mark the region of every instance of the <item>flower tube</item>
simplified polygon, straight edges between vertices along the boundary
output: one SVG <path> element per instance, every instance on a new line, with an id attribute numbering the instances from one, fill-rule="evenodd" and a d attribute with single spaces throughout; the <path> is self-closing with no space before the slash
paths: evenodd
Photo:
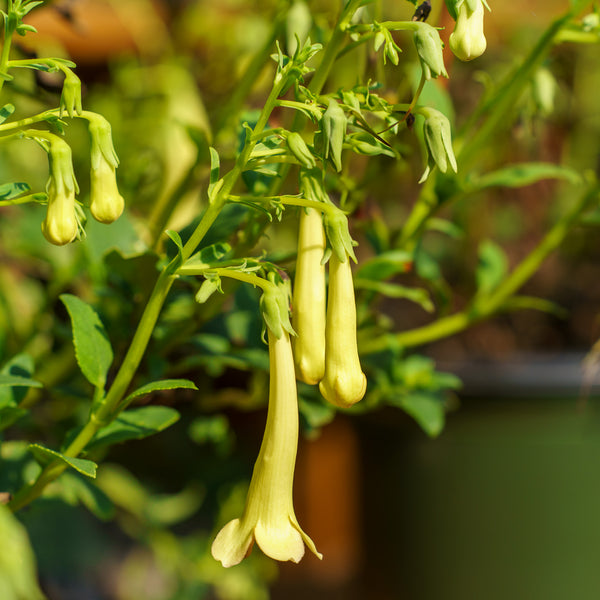
<path id="1" fill-rule="evenodd" d="M 345 256 L 345 261 L 341 261 L 335 251 L 329 259 L 329 279 L 326 328 L 325 374 L 319 385 L 320 392 L 326 400 L 343 408 L 348 408 L 362 399 L 365 393 L 367 382 L 359 361 L 356 333 L 356 310 L 352 275 L 349 257 Z"/>
<path id="2" fill-rule="evenodd" d="M 299 562 L 305 553 L 305 544 L 317 557 L 322 558 L 311 539 L 300 527 L 294 512 L 292 493 L 299 424 L 295 375 L 291 344 L 288 332 L 283 329 L 279 338 L 268 328 L 268 339 L 270 370 L 269 403 L 266 427 L 258 458 L 255 464 L 244 511 L 241 517 L 231 521 L 222 528 L 214 540 L 211 550 L 213 557 L 227 567 L 240 563 L 249 553 L 255 541 L 266 555 L 276 560 Z"/>
<path id="3" fill-rule="evenodd" d="M 57 245 L 65 245 L 74 240 L 78 231 L 78 222 L 75 209 L 75 195 L 79 191 L 72 164 L 71 151 L 69 145 L 60 138 L 51 134 L 46 134 L 45 137 L 49 145 L 50 176 L 47 185 L 48 202 L 46 216 L 41 226 L 44 237 L 51 243 Z"/>
<path id="4" fill-rule="evenodd" d="M 293 298 L 292 325 L 297 335 L 294 339 L 294 356 L 297 378 L 309 384 L 316 384 L 323 378 L 325 366 L 325 330 L 326 300 L 325 267 L 322 263 L 326 243 L 321 214 L 315 209 L 309 208 L 302 211 L 300 217 L 298 248 Z"/>

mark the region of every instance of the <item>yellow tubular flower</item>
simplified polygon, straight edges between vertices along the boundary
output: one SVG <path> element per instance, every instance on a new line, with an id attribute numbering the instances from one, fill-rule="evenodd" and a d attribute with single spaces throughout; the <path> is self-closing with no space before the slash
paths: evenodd
<path id="1" fill-rule="evenodd" d="M 474 10 L 470 5 L 472 2 L 465 0 L 458 9 L 456 22 L 454 30 L 449 39 L 449 44 L 452 51 L 461 61 L 470 61 L 482 55 L 486 48 L 487 43 L 484 34 L 483 22 L 484 16 L 484 7 L 481 0 L 476 0 Z"/>
<path id="2" fill-rule="evenodd" d="M 294 339 L 294 355 L 297 378 L 309 384 L 316 384 L 323 378 L 325 367 L 325 327 L 326 303 L 325 266 L 321 264 L 326 243 L 321 214 L 314 209 L 310 208 L 302 211 L 300 218 L 297 262 L 293 297 L 292 324 L 297 335 Z"/>
<path id="3" fill-rule="evenodd" d="M 57 245 L 65 245 L 74 240 L 78 231 L 78 223 L 75 211 L 75 195 L 79 191 L 73 168 L 70 148 L 66 142 L 54 135 L 47 136 L 49 147 L 50 175 L 47 185 L 48 202 L 46 216 L 41 226 L 44 237 L 51 243 Z"/>
<path id="4" fill-rule="evenodd" d="M 241 518 L 232 520 L 223 527 L 214 540 L 211 550 L 213 557 L 228 568 L 239 563 L 250 553 L 254 540 L 266 555 L 276 560 L 299 562 L 305 553 L 305 543 L 315 555 L 322 559 L 313 542 L 301 529 L 294 513 L 292 492 L 298 433 L 298 414 L 296 386 L 291 343 L 288 332 L 283 330 L 279 339 L 268 329 L 270 372 L 269 403 L 266 427 L 258 458 L 255 464 L 244 511 Z"/>
<path id="5" fill-rule="evenodd" d="M 347 408 L 361 400 L 365 393 L 367 383 L 366 378 L 361 369 L 357 348 L 356 329 L 356 310 L 350 261 L 348 257 L 342 263 L 334 252 L 329 261 L 329 295 L 327 307 L 325 373 L 319 385 L 320 392 L 326 400 L 340 407 Z"/>

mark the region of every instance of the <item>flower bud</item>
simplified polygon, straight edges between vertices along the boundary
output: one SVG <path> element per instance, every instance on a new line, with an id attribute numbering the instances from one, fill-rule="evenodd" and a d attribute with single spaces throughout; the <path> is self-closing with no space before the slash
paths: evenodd
<path id="1" fill-rule="evenodd" d="M 443 45 L 438 32 L 435 28 L 425 23 L 420 23 L 414 34 L 414 43 L 421 62 L 422 69 L 426 79 L 436 78 L 441 75 L 448 77 L 445 67 L 443 57 Z"/>
<path id="2" fill-rule="evenodd" d="M 89 121 L 89 130 L 91 139 L 90 210 L 95 219 L 102 223 L 112 223 L 120 216 L 124 208 L 124 200 L 119 192 L 116 179 L 116 168 L 118 164 L 118 159 L 112 142 L 111 127 L 108 121 L 100 115 L 93 113 L 85 113 Z"/>
<path id="3" fill-rule="evenodd" d="M 317 165 L 314 157 L 302 137 L 298 132 L 290 132 L 286 139 L 287 145 L 292 154 L 302 166 L 308 169 L 312 169 Z"/>
<path id="4" fill-rule="evenodd" d="M 297 259 L 293 298 L 292 323 L 297 335 L 294 339 L 294 356 L 297 378 L 309 384 L 317 384 L 324 376 L 325 347 L 326 287 L 325 282 L 325 267 L 322 263 L 326 243 L 321 214 L 317 211 L 310 208 L 302 211 L 300 219 Z"/>
<path id="5" fill-rule="evenodd" d="M 81 81 L 71 70 L 65 68 L 64 70 L 65 78 L 63 84 L 60 105 L 59 115 L 61 119 L 65 111 L 72 119 L 75 114 L 81 115 L 82 111 L 81 86 Z"/>
<path id="6" fill-rule="evenodd" d="M 449 44 L 452 51 L 456 57 L 463 61 L 469 61 L 482 55 L 486 48 L 487 43 L 484 34 L 483 27 L 484 7 L 481 0 L 464 0 L 457 8 L 456 24 L 453 32 L 449 38 Z"/>
<path id="7" fill-rule="evenodd" d="M 348 408 L 363 398 L 367 384 L 366 378 L 361 369 L 358 353 L 356 334 L 356 309 L 350 260 L 340 261 L 334 252 L 329 261 L 329 287 L 327 308 L 325 374 L 319 385 L 320 392 L 327 401 L 343 408 Z"/>
<path id="8" fill-rule="evenodd" d="M 341 157 L 343 144 L 346 132 L 347 119 L 345 113 L 336 100 L 330 97 L 328 107 L 324 113 L 321 122 L 325 158 L 331 158 L 335 168 L 338 172 L 342 170 Z"/>
<path id="9" fill-rule="evenodd" d="M 421 109 L 422 114 L 426 117 L 423 130 L 425 143 L 428 156 L 428 163 L 426 169 L 418 183 L 421 183 L 426 180 L 433 166 L 437 166 L 442 173 L 446 173 L 449 166 L 457 173 L 457 164 L 452 145 L 451 132 L 450 124 L 446 116 L 434 109 L 429 108 Z"/>
<path id="10" fill-rule="evenodd" d="M 286 16 L 286 42 L 287 52 L 289 56 L 293 56 L 299 48 L 298 39 L 301 47 L 305 42 L 312 26 L 312 17 L 311 12 L 307 4 L 304 0 L 295 0 L 292 4 Z"/>
<path id="11" fill-rule="evenodd" d="M 64 245 L 74 240 L 78 231 L 78 223 L 75 210 L 75 194 L 79 191 L 72 165 L 71 150 L 68 144 L 59 137 L 53 135 L 48 138 L 49 146 L 50 176 L 47 185 L 48 202 L 46 217 L 41 226 L 44 237 L 51 243 L 57 245 Z"/>

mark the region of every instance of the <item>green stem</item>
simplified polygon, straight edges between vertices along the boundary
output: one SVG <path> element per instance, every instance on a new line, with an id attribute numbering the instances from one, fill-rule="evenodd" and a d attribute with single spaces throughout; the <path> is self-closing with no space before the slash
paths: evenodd
<path id="1" fill-rule="evenodd" d="M 393 339 L 394 344 L 404 348 L 419 346 L 456 334 L 504 309 L 511 298 L 531 277 L 550 254 L 559 247 L 585 210 L 598 200 L 600 189 L 594 188 L 585 192 L 569 213 L 554 225 L 538 245 L 493 292 L 486 296 L 475 298 L 467 309 L 418 328 L 393 334 L 387 334 L 363 343 L 360 350 L 363 355 L 384 351 Z"/>
<path id="2" fill-rule="evenodd" d="M 137 328 L 133 339 L 114 380 L 108 392 L 97 408 L 91 412 L 88 421 L 63 453 L 66 457 L 77 457 L 94 436 L 98 430 L 110 423 L 126 406 L 122 400 L 140 364 L 169 291 L 177 275 L 170 272 L 168 266 L 160 273 Z M 256 143 L 252 136 L 247 136 L 246 143 L 233 168 L 223 179 L 223 184 L 207 209 L 195 230 L 182 250 L 182 256 L 184 263 L 197 248 L 224 206 L 233 187 L 242 173 Z M 15 511 L 25 506 L 38 497 L 49 483 L 57 478 L 67 468 L 64 463 L 54 462 L 46 466 L 34 481 L 26 485 L 17 492 L 8 506 Z M 286 79 L 282 77 L 272 90 L 266 101 L 253 133 L 258 135 L 265 127 Z M 53 135 L 40 132 L 41 137 Z"/>

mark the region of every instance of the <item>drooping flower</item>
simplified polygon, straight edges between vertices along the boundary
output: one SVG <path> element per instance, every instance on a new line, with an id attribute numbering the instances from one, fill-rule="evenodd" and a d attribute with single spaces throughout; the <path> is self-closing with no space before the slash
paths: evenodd
<path id="1" fill-rule="evenodd" d="M 426 180 L 433 166 L 437 166 L 442 173 L 446 173 L 450 167 L 454 172 L 457 172 L 457 164 L 452 145 L 451 129 L 450 122 L 444 114 L 434 109 L 427 107 L 419 109 L 421 114 L 425 117 L 423 131 L 427 154 L 427 166 L 419 182 L 420 183 Z"/>
<path id="2" fill-rule="evenodd" d="M 363 398 L 367 384 L 366 377 L 362 371 L 358 354 L 356 332 L 356 310 L 352 274 L 348 255 L 343 262 L 334 251 L 329 259 L 329 278 L 326 327 L 325 374 L 319 385 L 320 392 L 326 400 L 340 407 L 348 408 Z"/>
<path id="3" fill-rule="evenodd" d="M 214 540 L 211 550 L 213 557 L 227 567 L 238 564 L 247 556 L 255 542 L 266 555 L 276 560 L 299 562 L 305 553 L 305 544 L 317 557 L 322 558 L 313 542 L 301 528 L 294 513 L 292 493 L 298 434 L 298 412 L 294 365 L 291 343 L 288 332 L 283 328 L 279 338 L 268 328 L 268 338 L 270 369 L 269 402 L 266 427 L 258 458 L 255 464 L 244 511 L 241 517 L 231 521 L 222 528 Z"/>
<path id="4" fill-rule="evenodd" d="M 443 45 L 438 32 L 435 28 L 426 23 L 419 23 L 414 35 L 414 42 L 421 64 L 424 76 L 427 80 L 441 76 L 448 77 L 448 74 L 445 68 L 443 56 Z"/>
<path id="5" fill-rule="evenodd" d="M 456 22 L 454 30 L 449 39 L 449 44 L 452 51 L 461 61 L 470 61 L 482 55 L 486 48 L 487 43 L 485 38 L 483 25 L 484 11 L 484 4 L 488 5 L 481 0 L 463 0 L 459 5 L 457 2 L 456 11 Z"/>
<path id="6" fill-rule="evenodd" d="M 294 339 L 294 356 L 297 378 L 309 384 L 316 384 L 323 378 L 325 366 L 325 333 L 326 299 L 325 268 L 322 262 L 326 242 L 321 213 L 314 209 L 309 208 L 301 212 L 300 219 L 296 271 L 293 296 L 292 325 L 297 335 Z"/>
<path id="7" fill-rule="evenodd" d="M 347 119 L 343 109 L 335 99 L 330 97 L 327 110 L 322 115 L 321 126 L 325 158 L 331 158 L 337 172 L 341 172 L 342 166 L 341 158 L 347 123 Z"/>
<path id="8" fill-rule="evenodd" d="M 70 147 L 64 140 L 52 134 L 46 134 L 46 140 L 48 144 L 48 151 L 50 166 L 50 175 L 46 188 L 48 196 L 48 202 L 46 216 L 41 226 L 44 237 L 51 243 L 57 245 L 65 245 L 74 240 L 78 231 L 78 222 L 75 207 L 75 195 L 79 190 L 74 173 Z"/>
<path id="9" fill-rule="evenodd" d="M 85 116 L 89 122 L 89 131 L 91 139 L 90 210 L 93 216 L 97 221 L 107 224 L 114 222 L 122 213 L 124 208 L 124 200 L 119 192 L 116 179 L 116 169 L 119 163 L 113 144 L 110 123 L 99 114 L 86 112 Z"/>

